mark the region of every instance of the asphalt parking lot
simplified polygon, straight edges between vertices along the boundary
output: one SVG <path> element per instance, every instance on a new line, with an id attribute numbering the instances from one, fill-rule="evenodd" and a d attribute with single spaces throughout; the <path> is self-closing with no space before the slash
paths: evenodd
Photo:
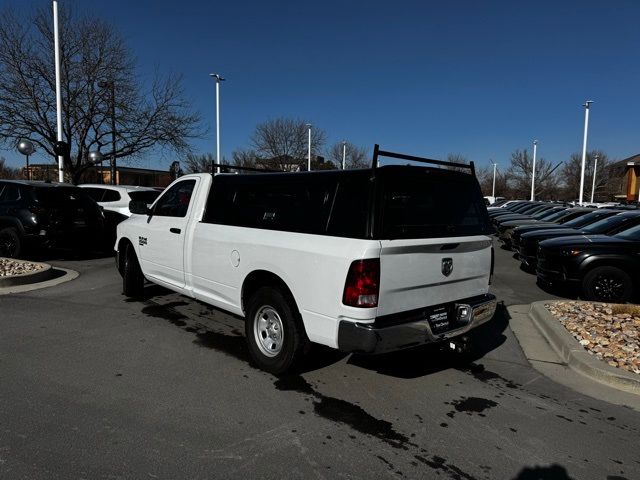
<path id="1" fill-rule="evenodd" d="M 0 297 L 0 478 L 364 478 L 539 479 L 631 479 L 640 477 L 637 442 L 640 425 L 640 412 L 585 396 L 544 377 L 528 363 L 510 329 L 508 311 L 501 305 L 495 318 L 478 332 L 480 348 L 474 362 L 465 365 L 450 355 L 428 348 L 374 357 L 349 356 L 318 347 L 300 375 L 279 379 L 257 370 L 248 363 L 241 320 L 152 285 L 144 302 L 127 301 L 121 294 L 121 282 L 112 258 L 87 260 L 58 260 L 51 263 L 81 272 L 78 279 L 50 288 Z M 509 252 L 497 248 L 493 291 L 507 306 L 553 297 L 536 286 L 534 276 L 521 271 Z"/>

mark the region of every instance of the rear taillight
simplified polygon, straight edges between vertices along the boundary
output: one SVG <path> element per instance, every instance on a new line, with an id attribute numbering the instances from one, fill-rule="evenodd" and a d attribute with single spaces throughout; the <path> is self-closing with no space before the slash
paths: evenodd
<path id="1" fill-rule="evenodd" d="M 380 262 L 377 257 L 376 259 L 355 260 L 350 266 L 343 293 L 343 304 L 354 307 L 366 308 L 377 307 L 378 303 L 380 274 Z"/>

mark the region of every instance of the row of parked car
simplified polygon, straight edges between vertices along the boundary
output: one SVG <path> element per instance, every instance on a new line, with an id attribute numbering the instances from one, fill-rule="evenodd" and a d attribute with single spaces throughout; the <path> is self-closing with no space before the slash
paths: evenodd
<path id="1" fill-rule="evenodd" d="M 610 302 L 627 302 L 636 300 L 640 292 L 640 209 L 628 206 L 619 206 L 595 209 L 548 202 L 514 201 L 503 201 L 488 208 L 489 216 L 496 229 L 496 234 L 505 249 L 513 249 L 524 270 L 536 273 L 538 282 L 553 287 L 567 287 L 577 291 L 582 299 Z"/>
<path id="2" fill-rule="evenodd" d="M 151 204 L 163 190 L 147 187 L 100 185 L 75 185 L 32 181 L 8 180 L 0 180 L 0 256 L 14 258 L 45 248 L 58 247 L 111 252 L 115 241 L 117 224 L 130 216 L 129 202 L 133 200 Z"/>

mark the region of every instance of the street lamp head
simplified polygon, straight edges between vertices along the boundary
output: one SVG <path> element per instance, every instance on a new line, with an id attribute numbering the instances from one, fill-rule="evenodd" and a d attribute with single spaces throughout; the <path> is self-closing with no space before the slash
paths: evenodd
<path id="1" fill-rule="evenodd" d="M 90 151 L 88 155 L 89 160 L 94 164 L 97 164 L 102 162 L 103 160 L 103 156 L 101 152 L 99 151 Z"/>
<path id="2" fill-rule="evenodd" d="M 219 74 L 213 73 L 211 73 L 208 75 L 217 80 L 218 82 L 225 81 L 225 78 L 221 77 Z"/>
<path id="3" fill-rule="evenodd" d="M 20 140 L 17 146 L 18 151 L 22 154 L 27 156 L 31 155 L 35 152 L 35 148 L 32 142 L 28 140 L 24 139 Z"/>
<path id="4" fill-rule="evenodd" d="M 582 105 L 588 109 L 591 106 L 589 105 L 595 102 L 591 100 L 590 100 L 588 100 Z"/>
<path id="5" fill-rule="evenodd" d="M 538 144 L 538 140 L 534 140 L 533 143 L 533 145 L 537 145 Z"/>
<path id="6" fill-rule="evenodd" d="M 312 126 L 312 124 L 308 123 L 304 124 L 310 129 Z"/>

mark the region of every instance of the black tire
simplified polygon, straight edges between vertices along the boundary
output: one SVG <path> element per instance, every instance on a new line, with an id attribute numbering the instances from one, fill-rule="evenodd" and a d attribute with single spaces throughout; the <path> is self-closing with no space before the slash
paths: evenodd
<path id="1" fill-rule="evenodd" d="M 582 297 L 586 300 L 592 300 L 604 302 L 623 303 L 630 301 L 633 294 L 633 283 L 631 277 L 625 272 L 617 267 L 605 266 L 601 266 L 590 270 L 584 277 L 582 284 Z"/>
<path id="2" fill-rule="evenodd" d="M 278 288 L 270 287 L 262 287 L 253 294 L 249 300 L 246 312 L 245 327 L 246 340 L 252 360 L 259 368 L 275 375 L 281 375 L 294 369 L 299 363 L 308 349 L 309 341 L 304 330 L 302 320 L 293 300 Z M 260 330 L 260 325 L 269 321 L 270 314 L 275 326 L 272 331 L 278 340 L 277 335 L 280 335 L 280 347 L 275 351 L 270 349 L 267 354 L 264 341 L 269 339 L 263 336 L 265 332 Z M 263 338 L 262 343 L 258 338 Z M 264 320 L 261 324 L 260 319 Z M 278 323 L 282 326 L 277 327 Z"/>
<path id="3" fill-rule="evenodd" d="M 17 229 L 12 227 L 6 227 L 1 229 L 0 230 L 0 256 L 11 258 L 18 258 L 22 252 L 22 240 Z"/>
<path id="4" fill-rule="evenodd" d="M 144 276 L 142 272 L 134 250 L 132 245 L 125 246 L 122 272 L 123 282 L 123 294 L 128 297 L 133 298 L 140 298 L 143 296 L 144 284 Z"/>

